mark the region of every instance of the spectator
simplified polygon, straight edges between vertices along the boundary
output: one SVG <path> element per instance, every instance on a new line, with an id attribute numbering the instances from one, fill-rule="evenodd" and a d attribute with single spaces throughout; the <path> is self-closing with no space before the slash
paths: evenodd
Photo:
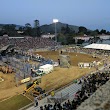
<path id="1" fill-rule="evenodd" d="M 38 102 L 37 97 L 34 97 L 35 107 L 39 106 L 38 105 Z"/>

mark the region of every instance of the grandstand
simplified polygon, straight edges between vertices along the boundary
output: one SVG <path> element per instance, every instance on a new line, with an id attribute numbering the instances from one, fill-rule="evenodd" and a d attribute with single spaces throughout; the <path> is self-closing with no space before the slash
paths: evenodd
<path id="1" fill-rule="evenodd" d="M 108 56 L 103 58 L 103 59 L 99 58 L 100 56 L 105 54 L 105 51 L 109 51 L 109 49 L 107 46 L 97 46 L 97 48 L 95 48 L 95 46 L 87 48 L 87 47 L 83 48 L 79 47 L 72 47 L 71 49 L 67 47 L 68 48 L 62 47 L 62 49 L 64 54 L 59 55 L 59 51 L 61 51 L 62 50 L 54 51 L 49 51 L 48 47 L 51 47 L 58 44 L 49 39 L 41 38 L 22 38 L 18 39 L 14 38 L 9 39 L 7 38 L 3 38 L 3 43 L 1 40 L 2 47 L 1 52 L 5 51 L 5 55 L 7 55 L 7 52 L 13 49 L 13 45 L 17 48 L 19 47 L 20 48 L 18 53 L 17 53 L 13 56 L 8 56 L 7 60 L 9 61 L 11 66 L 16 70 L 15 78 L 18 78 L 21 80 L 26 78 L 31 77 L 31 73 L 30 68 L 38 69 L 39 66 L 42 65 L 49 63 L 53 64 L 53 61 L 57 61 L 59 57 L 61 65 L 57 67 L 55 67 L 55 71 L 47 75 L 42 76 L 42 81 L 43 83 L 39 86 L 43 88 L 43 89 L 47 89 L 45 93 L 37 97 L 38 101 L 38 107 L 33 106 L 27 109 L 28 110 L 45 110 L 47 105 L 48 109 L 46 110 L 48 110 L 54 106 L 59 110 L 63 110 L 61 109 L 64 108 L 64 110 L 68 110 L 77 109 L 80 105 L 83 102 L 88 98 L 102 85 L 106 83 L 109 79 L 110 78 L 109 71 L 108 66 L 109 68 L 109 62 L 107 64 L 107 60 L 109 61 L 109 53 Z M 103 61 L 102 66 L 98 66 L 102 68 L 97 69 L 98 71 L 94 73 L 92 71 L 89 75 L 90 70 L 94 71 L 97 70 L 93 67 L 89 68 L 90 67 L 84 68 L 79 68 L 78 66 L 78 62 L 82 61 L 86 63 L 96 61 L 101 61 L 99 60 Z M 54 90 L 55 94 L 54 96 L 51 96 L 49 90 L 52 90 L 50 89 Z M 93 53 L 97 54 L 98 57 L 93 58 L 92 56 Z M 67 66 L 71 64 L 71 68 L 60 68 L 63 67 L 69 67 Z M 32 50 L 31 54 L 28 54 L 30 49 L 33 49 Z M 35 62 L 35 64 L 31 64 L 30 62 Z M 42 48 L 42 53 L 39 49 Z M 18 80 L 19 79 L 15 79 L 17 83 Z M 40 51 L 39 52 L 35 50 L 37 49 Z M 29 59 L 31 61 L 28 61 L 28 57 Z M 12 45 L 8 45 L 10 44 L 14 44 Z M 30 91 L 28 95 L 30 95 Z M 8 44 L 7 46 L 4 45 Z M 103 48 L 107 47 L 106 49 Z"/>
<path id="2" fill-rule="evenodd" d="M 22 37 L 18 38 L 14 37 L 5 37 L 0 39 L 0 45 L 1 43 L 0 47 L 1 45 L 2 47 L 8 45 L 13 45 L 17 48 L 22 49 L 35 49 L 47 47 L 52 47 L 58 45 L 58 43 L 53 41 L 52 39 L 43 38 L 35 37 L 36 38 L 30 37 Z"/>
<path id="3" fill-rule="evenodd" d="M 98 89 L 101 85 L 105 84 L 107 80 L 108 82 L 110 74 L 109 74 L 110 72 L 109 72 L 109 69 L 108 70 L 106 70 L 103 68 L 100 69 L 100 72 L 98 71 L 98 72 L 92 73 L 89 75 L 88 76 L 84 76 L 84 78 L 83 77 L 79 80 L 79 82 L 73 86 L 71 85 L 69 87 L 67 87 L 57 92 L 57 93 L 55 93 L 55 97 L 53 97 L 51 98 L 51 96 L 49 96 L 47 97 L 47 101 L 44 101 L 43 103 L 40 102 L 39 106 L 38 106 L 38 108 L 31 107 L 28 109 L 27 110 L 34 110 L 34 109 L 37 109 L 37 110 L 45 110 L 46 108 L 48 108 L 48 110 L 49 110 L 49 108 L 53 110 L 59 109 L 58 110 L 74 110 L 74 109 L 77 109 L 78 106 L 80 106 L 81 102 L 85 101 L 85 99 L 89 98 L 96 91 L 96 89 Z M 102 82 L 100 82 L 100 84 L 99 83 L 94 86 L 94 83 L 93 83 L 93 86 L 92 83 L 90 82 L 91 83 L 90 86 L 88 87 L 88 85 L 86 84 L 90 80 L 91 81 L 91 79 L 94 80 L 94 76 L 98 76 L 100 78 L 100 80 L 102 80 Z M 66 104 L 65 101 L 63 100 L 63 97 L 67 96 L 67 99 L 66 100 L 69 100 L 69 102 L 68 101 L 66 101 Z M 88 90 L 87 91 L 83 89 L 88 87 L 88 89 L 91 89 L 92 91 L 89 91 Z M 54 108 L 56 103 L 57 103 L 58 105 L 56 105 L 56 108 Z M 69 93 L 69 97 L 68 97 L 68 93 Z M 99 79 L 96 80 L 97 83 L 97 80 L 99 80 Z M 84 87 L 84 86 L 87 86 L 87 87 Z M 76 95 L 73 95 L 73 94 L 76 94 Z M 58 102 L 56 102 L 56 99 Z M 67 105 L 70 104 L 70 106 Z M 92 87 L 90 87 L 92 85 Z M 92 90 L 93 88 L 94 90 Z M 82 94 L 82 96 L 80 96 Z M 62 102 L 62 100 L 64 101 Z M 48 103 L 48 101 L 50 102 Z M 93 79 L 92 79 L 93 76 Z M 80 85 L 81 85 L 81 88 Z M 101 71 L 103 71 L 101 72 Z M 104 76 L 104 75 L 106 75 Z M 75 86 L 77 86 L 75 87 Z M 77 90 L 75 91 L 75 90 Z M 83 95 L 85 95 L 83 96 Z M 61 98 L 62 97 L 62 99 Z M 44 103 L 44 102 L 46 102 Z M 105 49 L 106 50 L 106 49 Z M 108 67 L 109 67 L 109 66 Z M 106 73 L 107 73 L 107 74 Z M 87 80 L 88 80 L 88 81 Z M 93 81 L 94 82 L 94 81 Z M 97 86 L 96 86 L 97 85 Z M 95 86 L 96 86 L 96 87 Z M 85 91 L 85 92 L 84 92 Z M 79 97 L 80 96 L 80 97 Z M 74 103 L 73 103 L 74 102 Z M 86 109 L 85 110 L 86 110 Z"/>
<path id="4" fill-rule="evenodd" d="M 102 99 L 100 98 L 102 97 L 98 97 L 101 99 L 99 99 L 100 104 L 98 105 L 96 105 L 94 104 L 99 102 L 95 102 L 95 100 L 93 99 L 96 94 L 94 94 L 95 91 L 100 93 L 101 86 L 107 82 L 107 80 L 109 85 L 109 81 L 108 81 L 110 77 L 110 71 L 109 69 L 105 70 L 101 68 L 101 71 L 99 72 L 95 72 L 86 76 L 83 78 L 79 79 L 79 82 L 75 83 L 77 84 L 72 84 L 67 87 L 65 87 L 56 92 L 54 97 L 50 96 L 47 97 L 40 101 L 39 100 L 39 104 L 37 108 L 33 106 L 33 107 L 28 108 L 27 110 L 45 110 L 47 108 L 48 108 L 47 110 L 51 109 L 54 110 L 58 109 L 59 110 L 73 110 L 77 109 L 78 106 L 78 110 L 86 110 L 90 109 L 91 107 L 91 103 L 93 103 L 93 107 L 92 109 L 95 110 L 97 109 L 94 109 L 100 107 L 101 107 L 102 103 L 100 101 L 101 100 L 103 100 L 103 102 L 105 105 L 104 101 L 106 100 L 106 102 L 110 99 L 105 99 L 105 96 L 104 98 L 103 94 L 101 94 L 104 99 Z M 64 98 L 63 94 L 65 94 L 65 93 L 69 95 L 69 97 L 66 97 L 66 98 L 64 101 L 63 98 L 64 100 L 63 96 Z M 102 86 L 106 88 L 106 90 L 108 90 L 110 89 L 105 86 Z M 84 102 L 81 106 L 80 108 L 80 104 L 83 102 Z M 104 92 L 104 88 L 102 88 L 103 91 L 101 92 Z M 108 93 L 106 93 L 106 96 L 107 98 L 107 94 L 110 94 Z M 87 103 L 89 106 L 89 108 L 88 109 Z M 84 100 L 88 99 L 88 101 L 86 101 Z M 108 85 L 107 85 L 108 87 L 110 86 Z M 90 99 L 87 98 L 91 97 L 90 98 Z M 62 99 L 59 98 L 61 97 Z M 99 88 L 100 86 L 100 90 Z M 93 93 L 93 97 L 92 95 Z M 55 105 L 56 103 L 56 107 Z M 97 83 L 98 82 L 100 83 Z M 97 94 L 98 96 L 98 93 Z M 62 101 L 63 100 L 63 103 Z M 94 107 L 95 106 L 95 108 Z"/>

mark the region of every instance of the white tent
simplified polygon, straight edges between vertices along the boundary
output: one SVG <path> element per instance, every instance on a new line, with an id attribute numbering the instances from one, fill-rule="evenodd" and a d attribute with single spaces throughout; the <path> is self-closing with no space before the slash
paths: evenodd
<path id="1" fill-rule="evenodd" d="M 106 50 L 110 50 L 110 45 L 108 44 L 93 44 L 95 43 L 88 45 L 83 48 L 85 48 L 98 49 Z"/>

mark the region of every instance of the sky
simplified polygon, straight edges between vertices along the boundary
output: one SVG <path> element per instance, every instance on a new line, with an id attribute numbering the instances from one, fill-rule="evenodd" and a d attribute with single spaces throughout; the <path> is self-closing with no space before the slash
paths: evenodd
<path id="1" fill-rule="evenodd" d="M 23 25 L 23 27 L 26 23 L 30 23 L 32 25 L 34 24 L 34 20 L 36 20 L 36 19 L 40 21 L 40 25 L 47 24 L 51 24 L 54 18 L 58 19 L 59 21 L 60 22 L 69 24 L 74 25 L 80 26 L 84 26 L 89 29 L 95 30 L 96 29 L 105 29 L 108 31 L 110 31 L 110 0 L 0 0 L 0 24 L 14 24 Z"/>

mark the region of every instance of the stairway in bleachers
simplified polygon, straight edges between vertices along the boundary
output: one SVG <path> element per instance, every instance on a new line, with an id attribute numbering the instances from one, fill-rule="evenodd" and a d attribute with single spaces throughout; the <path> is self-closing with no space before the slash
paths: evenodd
<path id="1" fill-rule="evenodd" d="M 77 91 L 81 89 L 81 84 L 79 84 L 75 83 L 77 84 L 72 84 L 67 87 L 65 87 L 65 88 L 61 90 L 56 93 L 55 93 L 57 97 L 57 95 L 61 95 L 62 94 L 60 93 L 65 94 L 69 93 L 69 100 L 73 100 L 74 96 L 74 95 Z M 39 106 L 37 107 L 31 106 L 33 107 L 31 107 L 26 110 L 40 110 L 40 106 L 41 106 L 48 105 L 47 101 L 48 100 L 46 99 L 51 97 L 49 94 L 49 96 L 41 100 L 39 103 Z"/>
<path id="2" fill-rule="evenodd" d="M 76 83 L 77 84 L 73 84 L 65 88 L 60 91 L 59 90 L 56 94 L 56 96 L 60 96 L 61 94 L 64 95 L 69 93 L 69 98 L 71 101 L 74 97 L 74 94 L 79 90 L 81 89 L 81 85 Z"/>

